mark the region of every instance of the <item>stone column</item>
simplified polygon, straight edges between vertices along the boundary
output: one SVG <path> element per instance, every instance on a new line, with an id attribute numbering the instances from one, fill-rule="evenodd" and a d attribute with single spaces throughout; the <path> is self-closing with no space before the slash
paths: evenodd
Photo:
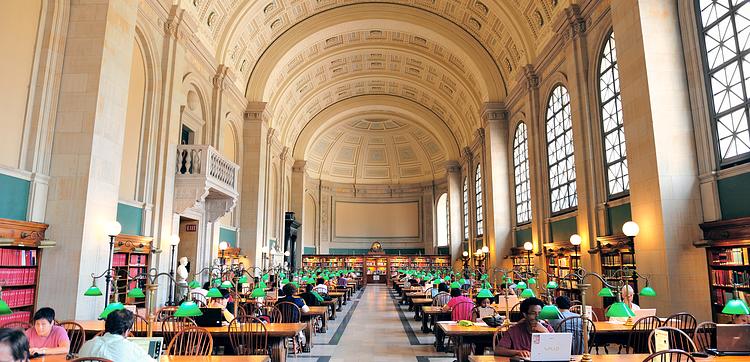
<path id="1" fill-rule="evenodd" d="M 303 222 L 305 213 L 307 212 L 304 201 L 305 197 L 306 187 L 305 181 L 306 181 L 305 173 L 306 165 L 306 161 L 302 160 L 296 160 L 293 165 L 291 176 L 291 189 L 289 194 L 291 206 L 291 211 L 295 213 L 295 218 L 302 224 L 299 231 L 295 249 L 295 264 L 297 267 L 301 267 L 301 263 L 303 250 L 303 231 L 306 227 L 310 228 L 314 228 L 314 225 L 305 225 Z"/>
<path id="2" fill-rule="evenodd" d="M 243 137 L 243 153 L 241 170 L 242 174 L 241 204 L 241 217 L 240 224 L 243 231 L 243 238 L 237 242 L 249 259 L 255 262 L 254 266 L 262 266 L 260 249 L 263 244 L 264 236 L 264 227 L 265 193 L 260 191 L 266 188 L 267 163 L 266 163 L 268 124 L 263 118 L 263 112 L 265 108 L 265 103 L 251 103 L 244 114 Z"/>
<path id="3" fill-rule="evenodd" d="M 454 263 L 461 258 L 462 252 L 461 244 L 463 240 L 462 231 L 462 222 L 463 218 L 462 211 L 462 189 L 461 168 L 457 161 L 447 161 L 447 168 L 448 193 L 449 213 L 449 232 L 450 238 L 449 242 L 451 259 L 452 263 Z"/>
<path id="4" fill-rule="evenodd" d="M 211 126 L 209 130 L 209 137 L 207 137 L 210 145 L 220 150 L 220 144 L 219 140 L 221 134 L 222 126 L 221 122 L 224 114 L 222 110 L 224 103 L 224 95 L 226 87 L 227 77 L 229 68 L 225 64 L 220 64 L 212 80 L 213 87 L 211 101 L 211 118 L 212 116 Z"/>
<path id="5" fill-rule="evenodd" d="M 57 247 L 46 251 L 42 261 L 38 305 L 54 305 L 59 319 L 93 319 L 103 310 L 104 298 L 79 298 L 91 283 L 90 273 L 101 273 L 106 270 L 109 254 L 108 237 L 105 231 L 105 224 L 116 219 L 125 119 L 138 1 L 113 1 L 101 1 L 96 4 L 74 2 L 71 6 L 55 133 L 55 140 L 52 151 L 47 221 L 50 225 L 48 237 L 57 242 Z M 104 287 L 103 279 L 98 286 Z"/>
<path id="6" fill-rule="evenodd" d="M 482 112 L 482 116 L 485 132 L 486 157 L 484 166 L 484 172 L 486 189 L 485 194 L 486 205 L 485 234 L 490 251 L 486 264 L 488 267 L 499 265 L 502 256 L 510 254 L 513 241 L 511 230 L 510 186 L 509 181 L 512 176 L 509 172 L 509 136 L 507 112 L 503 104 L 495 103 L 485 103 Z"/>
<path id="7" fill-rule="evenodd" d="M 640 226 L 640 234 L 635 238 L 636 260 L 639 272 L 652 277 L 652 285 L 659 295 L 654 298 L 641 298 L 641 307 L 658 308 L 660 315 L 668 315 L 673 312 L 690 311 L 699 320 L 711 320 L 705 255 L 703 250 L 694 248 L 691 243 L 701 238 L 699 224 L 702 219 L 693 128 L 677 9 L 677 1 L 626 0 L 612 2 L 612 16 L 618 54 L 627 55 L 618 57 L 631 191 L 631 205 L 633 218 Z"/>

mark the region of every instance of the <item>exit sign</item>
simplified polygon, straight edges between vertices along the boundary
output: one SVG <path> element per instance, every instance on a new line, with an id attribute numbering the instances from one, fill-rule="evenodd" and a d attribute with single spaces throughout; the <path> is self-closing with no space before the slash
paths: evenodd
<path id="1" fill-rule="evenodd" d="M 196 232 L 197 230 L 197 224 L 187 224 L 185 230 L 187 232 Z"/>

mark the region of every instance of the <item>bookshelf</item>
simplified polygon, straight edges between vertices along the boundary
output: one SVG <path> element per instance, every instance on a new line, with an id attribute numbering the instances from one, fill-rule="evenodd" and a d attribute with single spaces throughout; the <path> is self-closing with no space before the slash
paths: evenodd
<path id="1" fill-rule="evenodd" d="M 403 256 L 394 256 L 390 258 L 389 269 L 388 282 L 392 284 L 391 277 L 398 274 L 398 270 L 402 269 L 411 268 L 410 263 L 409 257 Z"/>
<path id="2" fill-rule="evenodd" d="M 302 265 L 305 270 L 311 270 L 320 268 L 337 269 L 354 269 L 356 274 L 364 275 L 364 256 L 340 255 L 303 255 L 302 260 Z"/>
<path id="3" fill-rule="evenodd" d="M 40 271 L 40 266 L 43 248 L 52 246 L 55 244 L 44 240 L 46 230 L 49 225 L 38 223 L 12 220 L 0 219 L 0 287 L 2 287 L 2 298 L 11 308 L 12 314 L 0 316 L 0 325 L 12 322 L 30 322 L 31 317 L 36 309 L 36 301 Z"/>
<path id="4" fill-rule="evenodd" d="M 432 262 L 431 266 L 436 269 L 441 269 L 450 268 L 451 266 L 451 260 L 450 256 L 435 256 L 432 258 Z"/>
<path id="5" fill-rule="evenodd" d="M 362 255 L 358 256 L 350 255 L 329 255 L 311 254 L 302 256 L 302 265 L 307 270 L 322 268 L 335 269 L 354 269 L 359 275 L 363 276 L 366 282 L 373 282 L 376 270 L 381 276 L 377 282 L 382 283 L 390 283 L 390 276 L 396 274 L 399 269 L 427 269 L 450 268 L 451 264 L 450 256 L 426 255 L 370 255 L 366 256 Z"/>
<path id="6" fill-rule="evenodd" d="M 621 233 L 616 235 L 597 237 L 597 250 L 599 251 L 601 264 L 601 273 L 607 282 L 616 285 L 618 279 L 624 277 L 635 292 L 633 303 L 640 304 L 638 293 L 639 289 L 638 278 L 631 275 L 625 275 L 624 270 L 627 269 L 634 271 L 636 270 L 636 262 L 634 246 L 629 238 Z M 608 297 L 603 297 L 603 307 L 606 308 L 614 302 L 616 298 Z"/>
<path id="7" fill-rule="evenodd" d="M 388 267 L 388 257 L 384 256 L 369 256 L 365 258 L 366 268 L 366 277 L 367 283 L 386 283 L 388 278 L 387 279 Z"/>
<path id="8" fill-rule="evenodd" d="M 580 259 L 580 253 L 577 253 L 572 245 L 567 242 L 545 243 L 544 248 L 546 260 L 546 272 L 550 275 L 558 277 L 558 288 L 554 293 L 557 295 L 562 295 L 566 296 L 571 300 L 576 300 L 580 301 L 580 292 L 577 286 L 577 281 L 565 277 L 581 266 Z"/>
<path id="9" fill-rule="evenodd" d="M 147 272 L 150 266 L 150 256 L 152 249 L 151 243 L 154 238 L 140 236 L 126 235 L 122 234 L 115 237 L 114 249 L 112 263 L 117 280 L 114 285 L 116 292 L 116 301 L 121 302 L 125 304 L 134 305 L 138 308 L 145 308 L 145 298 L 141 298 L 135 299 L 126 297 L 127 291 L 136 287 L 145 288 L 145 279 L 142 278 L 137 280 L 135 278 L 139 273 Z"/>
<path id="10" fill-rule="evenodd" d="M 733 282 L 737 282 L 738 297 L 750 303 L 750 283 L 748 283 L 750 276 L 750 217 L 727 220 L 703 223 L 700 226 L 704 234 L 704 241 L 695 244 L 696 247 L 702 247 L 706 248 L 711 305 L 713 321 L 719 323 L 727 323 L 731 322 L 731 316 L 721 313 L 726 300 L 733 298 Z M 737 278 L 733 280 L 735 274 Z"/>

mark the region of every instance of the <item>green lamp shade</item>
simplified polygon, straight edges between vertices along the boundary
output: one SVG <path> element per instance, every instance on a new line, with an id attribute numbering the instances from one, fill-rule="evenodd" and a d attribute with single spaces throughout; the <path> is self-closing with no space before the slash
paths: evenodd
<path id="1" fill-rule="evenodd" d="M 268 281 L 270 278 L 269 274 L 265 274 L 262 276 L 262 280 L 264 281 Z"/>
<path id="2" fill-rule="evenodd" d="M 533 285 L 537 283 L 536 279 L 532 277 L 528 279 L 528 285 Z"/>
<path id="3" fill-rule="evenodd" d="M 455 281 L 451 283 L 450 286 L 451 289 L 459 289 L 461 288 L 461 284 L 459 282 L 455 282 Z"/>
<path id="4" fill-rule="evenodd" d="M 516 286 L 517 289 L 522 290 L 526 289 L 527 288 L 527 284 L 523 281 L 520 281 Z"/>
<path id="5" fill-rule="evenodd" d="M 648 286 L 646 286 L 640 291 L 639 295 L 642 296 L 654 297 L 656 296 L 656 292 L 655 291 L 652 287 Z"/>
<path id="6" fill-rule="evenodd" d="M 281 281 L 282 285 L 288 284 L 290 282 L 288 278 L 287 280 L 286 278 Z"/>
<path id="7" fill-rule="evenodd" d="M 493 298 L 494 296 L 490 290 L 486 289 L 482 289 L 476 296 L 478 298 Z"/>
<path id="8" fill-rule="evenodd" d="M 239 278 L 238 283 L 239 283 L 243 284 L 248 283 L 248 277 L 245 275 L 243 275 L 243 276 Z"/>
<path id="9" fill-rule="evenodd" d="M 614 297 L 614 295 L 611 289 L 607 287 L 605 287 L 599 291 L 597 295 L 601 297 Z"/>
<path id="10" fill-rule="evenodd" d="M 253 290 L 251 294 L 251 298 L 256 298 L 265 297 L 266 295 L 264 288 L 258 287 Z"/>
<path id="11" fill-rule="evenodd" d="M 486 274 L 482 274 L 480 278 L 480 280 L 486 280 L 488 277 L 488 275 Z"/>
<path id="12" fill-rule="evenodd" d="M 140 288 L 134 288 L 127 292 L 127 297 L 134 298 L 145 298 L 145 294 L 144 294 L 142 289 Z"/>
<path id="13" fill-rule="evenodd" d="M 467 283 L 468 282 L 464 279 L 460 279 L 459 282 L 462 286 L 463 285 Z"/>
<path id="14" fill-rule="evenodd" d="M 489 289 L 492 287 L 490 283 L 486 281 L 482 284 L 482 288 Z"/>
<path id="15" fill-rule="evenodd" d="M 519 295 L 523 298 L 528 298 L 533 297 L 535 296 L 532 289 L 524 289 L 522 293 Z"/>
<path id="16" fill-rule="evenodd" d="M 607 311 L 606 314 L 607 317 L 620 317 L 625 318 L 630 317 L 634 317 L 635 313 L 625 303 L 621 302 L 616 302 L 611 305 Z"/>
<path id="17" fill-rule="evenodd" d="M 7 315 L 12 314 L 12 312 L 9 306 L 6 302 L 1 299 L 0 300 L 0 315 Z"/>
<path id="18" fill-rule="evenodd" d="M 115 302 L 117 303 L 111 303 L 107 305 L 103 311 L 99 316 L 100 319 L 106 319 L 109 314 L 114 311 L 119 310 L 125 309 L 124 305 L 119 302 Z"/>
<path id="19" fill-rule="evenodd" d="M 451 281 L 451 277 L 449 276 L 447 276 L 443 279 L 446 281 Z"/>
<path id="20" fill-rule="evenodd" d="M 203 314 L 200 309 L 197 303 L 193 301 L 186 301 L 182 303 L 174 314 L 175 317 L 193 317 L 202 316 Z"/>
<path id="21" fill-rule="evenodd" d="M 215 279 L 214 278 L 213 284 L 216 285 L 220 285 L 222 282 L 223 281 L 219 278 Z"/>
<path id="22" fill-rule="evenodd" d="M 745 301 L 738 299 L 730 299 L 723 308 L 722 313 L 724 314 L 741 315 L 750 314 L 750 309 Z"/>
<path id="23" fill-rule="evenodd" d="M 283 279 L 286 277 L 286 274 L 282 272 L 282 273 L 279 274 L 279 277 Z"/>
<path id="24" fill-rule="evenodd" d="M 299 289 L 299 285 L 298 282 L 292 281 L 294 282 L 289 283 L 295 286 L 295 288 Z"/>
<path id="25" fill-rule="evenodd" d="M 549 281 L 546 286 L 546 289 L 557 289 L 559 286 L 557 282 L 553 281 Z"/>
<path id="26" fill-rule="evenodd" d="M 512 284 L 513 282 L 512 278 L 508 277 L 505 278 L 505 283 L 508 284 Z"/>
<path id="27" fill-rule="evenodd" d="M 233 288 L 233 283 L 231 281 L 227 280 L 224 280 L 220 285 L 221 288 L 228 289 Z"/>
<path id="28" fill-rule="evenodd" d="M 560 318 L 560 312 L 556 305 L 545 305 L 542 309 L 539 316 L 540 319 L 556 319 Z"/>
<path id="29" fill-rule="evenodd" d="M 266 289 L 267 287 L 266 283 L 265 283 L 261 281 L 258 285 L 258 288 Z"/>
<path id="30" fill-rule="evenodd" d="M 213 287 L 215 288 L 211 288 L 206 295 L 207 298 L 222 298 L 223 296 L 221 292 L 217 288 Z"/>
<path id="31" fill-rule="evenodd" d="M 192 289 L 196 289 L 200 287 L 200 283 L 198 281 L 194 280 L 192 280 L 188 285 L 189 288 Z"/>
<path id="32" fill-rule="evenodd" d="M 93 285 L 91 287 L 87 289 L 87 290 L 84 294 L 84 296 L 99 296 L 103 295 L 101 291 L 97 286 Z"/>

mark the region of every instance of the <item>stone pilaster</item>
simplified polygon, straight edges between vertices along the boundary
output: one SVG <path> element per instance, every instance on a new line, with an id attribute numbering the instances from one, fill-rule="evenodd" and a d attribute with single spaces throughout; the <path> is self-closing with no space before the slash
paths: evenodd
<path id="1" fill-rule="evenodd" d="M 453 263 L 461 257 L 463 250 L 461 247 L 463 241 L 462 210 L 462 182 L 460 165 L 455 161 L 447 161 L 447 168 L 448 193 L 449 213 L 449 232 L 450 238 L 449 242 L 451 259 Z"/>
<path id="2" fill-rule="evenodd" d="M 303 239 L 304 231 L 305 227 L 314 228 L 314 225 L 305 225 L 303 222 L 305 213 L 309 211 L 305 208 L 306 177 L 305 175 L 306 161 L 302 160 L 296 160 L 292 166 L 291 181 L 291 188 L 289 192 L 291 211 L 295 213 L 296 220 L 303 224 L 298 232 L 298 237 L 295 250 L 296 255 L 295 264 L 297 267 L 301 267 L 301 257 L 303 250 L 303 243 L 311 244 Z"/>
<path id="3" fill-rule="evenodd" d="M 503 104 L 496 103 L 485 103 L 481 115 L 485 131 L 485 156 L 484 173 L 486 186 L 485 197 L 486 202 L 485 235 L 490 252 L 486 265 L 491 266 L 498 265 L 504 255 L 509 255 L 513 242 L 511 231 L 510 185 L 509 181 L 512 176 L 509 172 L 509 137 L 508 114 Z"/>
<path id="4" fill-rule="evenodd" d="M 242 177 L 241 202 L 241 217 L 240 224 L 243 231 L 243 237 L 238 243 L 250 260 L 254 261 L 256 266 L 262 265 L 260 248 L 264 245 L 265 200 L 265 193 L 260 191 L 266 189 L 267 169 L 266 163 L 268 126 L 264 118 L 265 103 L 251 103 L 244 114 L 243 137 Z"/>

